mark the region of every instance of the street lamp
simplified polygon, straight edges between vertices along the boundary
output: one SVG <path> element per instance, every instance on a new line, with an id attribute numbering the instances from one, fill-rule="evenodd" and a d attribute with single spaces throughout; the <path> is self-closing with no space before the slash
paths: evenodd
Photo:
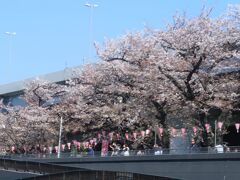
<path id="1" fill-rule="evenodd" d="M 93 34 L 92 36 L 93 26 L 93 9 L 98 7 L 99 6 L 98 4 L 94 4 L 86 3 L 85 6 L 89 8 L 90 8 L 90 15 L 89 30 L 89 50 L 88 54 L 89 52 L 88 56 L 89 56 L 88 58 L 90 61 L 91 57 L 91 48 L 92 38 Z"/>
<path id="2" fill-rule="evenodd" d="M 10 70 L 12 62 L 12 39 L 15 35 L 16 37 L 16 32 L 5 32 L 5 36 L 6 34 L 9 38 L 9 50 L 8 48 L 9 54 L 9 63 L 8 61 L 9 65 L 9 75 L 8 76 L 12 75 L 11 74 Z"/>
<path id="3" fill-rule="evenodd" d="M 61 145 L 62 133 L 62 127 L 63 119 L 61 115 L 60 122 L 59 133 L 59 137 L 58 148 L 57 157 L 60 158 L 61 149 Z"/>
<path id="4" fill-rule="evenodd" d="M 5 32 L 5 34 L 14 36 L 15 34 L 16 36 L 16 32 Z"/>
<path id="5" fill-rule="evenodd" d="M 95 8 L 99 6 L 100 5 L 87 3 L 84 5 L 88 7 Z"/>

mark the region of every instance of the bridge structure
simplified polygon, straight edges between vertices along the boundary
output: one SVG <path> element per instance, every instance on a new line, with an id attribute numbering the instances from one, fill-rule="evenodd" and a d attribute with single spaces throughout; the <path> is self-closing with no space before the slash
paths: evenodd
<path id="1" fill-rule="evenodd" d="M 37 162 L 45 162 L 53 164 L 63 165 L 68 167 L 83 168 L 92 170 L 113 171 L 129 172 L 162 177 L 166 177 L 171 179 L 202 180 L 240 180 L 240 153 L 221 153 L 209 154 L 203 153 L 205 154 L 198 154 L 166 155 L 144 156 L 115 157 L 107 157 L 75 158 L 47 159 L 38 159 Z"/>
<path id="2" fill-rule="evenodd" d="M 112 157 L 110 156 L 106 157 L 96 156 L 72 157 L 52 158 L 19 158 L 1 159 L 0 167 L 11 169 L 22 170 L 41 174 L 34 176 L 39 178 L 44 175 L 55 173 L 78 173 L 79 178 L 79 172 L 88 172 L 89 177 L 94 172 L 94 177 L 96 177 L 96 172 L 106 173 L 114 172 L 116 178 L 116 173 L 127 173 L 124 177 L 129 180 L 139 180 L 142 178 L 137 178 L 135 177 L 146 176 L 142 179 L 150 179 L 159 180 L 163 179 L 196 180 L 240 180 L 240 153 L 236 152 L 232 152 L 228 153 L 202 153 L 180 154 L 145 155 L 139 156 L 116 156 Z M 4 165 L 3 159 L 5 163 Z"/>

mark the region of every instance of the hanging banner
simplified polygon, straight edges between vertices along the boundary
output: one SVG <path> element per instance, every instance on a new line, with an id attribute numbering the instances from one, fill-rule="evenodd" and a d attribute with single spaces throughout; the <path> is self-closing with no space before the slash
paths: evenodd
<path id="1" fill-rule="evenodd" d="M 106 140 L 102 140 L 102 147 L 101 152 L 101 156 L 107 156 L 108 152 L 108 141 Z"/>

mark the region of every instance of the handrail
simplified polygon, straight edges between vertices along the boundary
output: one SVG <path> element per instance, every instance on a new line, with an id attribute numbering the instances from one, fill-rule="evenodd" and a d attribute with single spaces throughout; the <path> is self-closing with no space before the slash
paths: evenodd
<path id="1" fill-rule="evenodd" d="M 198 147 L 182 148 L 160 149 L 156 149 L 134 150 L 129 150 L 127 154 L 123 151 L 119 151 L 117 152 L 109 151 L 104 154 L 98 151 L 93 153 L 94 154 L 89 154 L 86 152 L 61 152 L 60 154 L 60 158 L 84 158 L 105 157 L 112 157 L 116 156 L 120 157 L 127 156 L 146 156 L 167 155 L 172 155 L 179 154 L 177 155 L 194 154 L 203 154 L 224 153 L 239 153 L 240 151 L 240 146 L 225 147 L 223 146 L 216 146 L 215 148 L 213 147 Z M 58 158 L 57 153 L 29 153 L 27 154 L 8 154 L 0 155 L 0 160 L 1 158 L 8 159 L 41 159 Z"/>

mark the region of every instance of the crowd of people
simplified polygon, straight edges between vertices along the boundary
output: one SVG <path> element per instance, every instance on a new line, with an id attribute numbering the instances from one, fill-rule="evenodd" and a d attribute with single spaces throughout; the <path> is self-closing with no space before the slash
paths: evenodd
<path id="1" fill-rule="evenodd" d="M 84 142 L 80 142 L 76 140 L 72 140 L 71 143 L 62 143 L 60 148 L 61 154 L 67 154 L 72 156 L 85 155 L 90 155 L 88 156 L 94 155 L 98 153 L 102 156 L 128 156 L 133 154 L 136 155 L 145 155 L 147 150 L 153 152 L 157 155 L 162 154 L 162 149 L 160 144 L 151 144 L 146 143 L 146 138 L 149 138 L 149 136 L 145 136 L 144 138 L 139 137 L 134 139 L 135 141 L 129 138 L 128 139 L 124 138 L 117 138 L 113 136 L 110 138 L 105 136 L 101 136 L 101 137 L 89 139 Z M 2 148 L 0 153 L 3 155 L 8 154 L 38 155 L 48 156 L 49 155 L 53 156 L 58 154 L 59 148 L 58 146 L 52 146 L 42 145 L 38 144 L 38 145 L 27 146 L 23 146 L 19 147 L 14 146 L 7 148 Z M 103 143 L 103 139 L 105 142 L 107 143 Z"/>
<path id="2" fill-rule="evenodd" d="M 132 148 L 132 144 L 124 143 L 122 145 L 120 141 L 107 141 L 107 144 L 103 145 L 102 141 L 84 142 L 81 143 L 75 140 L 74 139 L 71 143 L 63 144 L 60 149 L 62 156 L 66 155 L 67 157 L 69 156 L 78 157 L 86 155 L 87 156 L 119 156 L 142 155 L 159 155 L 167 153 L 170 153 L 166 151 L 172 151 L 168 149 L 164 149 L 158 144 L 154 144 L 152 148 L 145 146 L 144 142 L 140 142 L 136 147 L 137 148 Z M 35 145 L 37 146 L 23 147 L 17 148 L 12 146 L 11 148 L 0 147 L 0 155 L 27 155 L 25 156 L 32 155 L 42 157 L 53 157 L 57 156 L 59 150 L 58 146 L 47 146 Z M 200 147 L 192 139 L 191 144 L 188 150 L 189 153 L 199 153 L 204 151 L 221 153 L 228 152 L 238 152 L 240 151 L 239 147 L 228 147 L 225 145 L 218 145 L 215 147 Z M 106 146 L 103 152 L 104 147 L 102 146 Z"/>
<path id="3" fill-rule="evenodd" d="M 98 138 L 94 138 L 88 139 L 83 142 L 80 142 L 76 140 L 72 140 L 71 142 L 62 143 L 60 149 L 57 145 L 53 146 L 41 145 L 21 146 L 19 147 L 13 146 L 8 148 L 0 146 L 0 154 L 3 155 L 13 154 L 30 155 L 38 155 L 47 157 L 48 156 L 57 156 L 59 149 L 62 155 L 66 154 L 66 156 L 80 156 L 84 155 L 91 156 L 95 155 L 100 156 L 119 156 L 142 155 L 160 155 L 164 153 L 168 153 L 167 149 L 163 149 L 161 145 L 161 141 L 155 141 L 157 140 L 150 137 L 153 137 L 149 134 L 145 136 L 129 137 L 126 138 L 114 136 L 114 135 L 109 138 L 108 136 L 99 136 Z M 203 150 L 202 146 L 198 143 L 196 143 L 194 139 L 192 139 L 190 145 L 189 149 L 191 153 L 195 153 L 199 152 Z M 218 152 L 231 152 L 225 147 L 219 146 L 214 149 Z"/>

